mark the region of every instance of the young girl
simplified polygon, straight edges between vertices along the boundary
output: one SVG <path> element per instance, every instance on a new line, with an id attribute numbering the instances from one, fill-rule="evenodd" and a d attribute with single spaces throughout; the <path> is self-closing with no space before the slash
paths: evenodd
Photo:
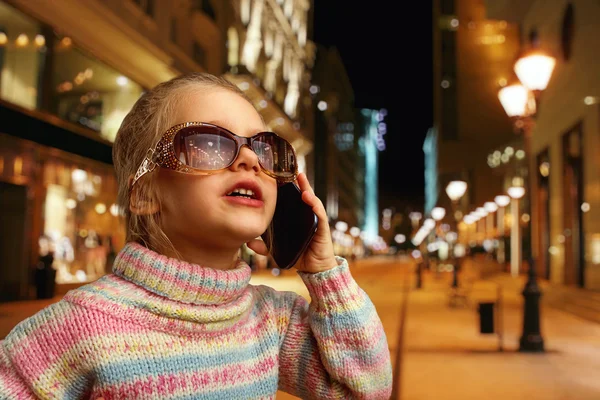
<path id="1" fill-rule="evenodd" d="M 222 78 L 195 73 L 164 82 L 142 96 L 124 120 L 114 144 L 113 157 L 120 187 L 119 202 L 126 211 L 128 242 L 114 262 L 113 273 L 69 293 L 60 301 L 19 324 L 0 344 L 0 398 L 5 399 L 222 399 L 272 399 L 279 389 L 303 398 L 328 399 L 389 399 L 392 379 L 387 339 L 373 304 L 351 275 L 346 260 L 334 256 L 326 212 L 303 174 L 298 175 L 292 146 L 277 135 L 267 132 L 260 116 L 238 88 Z M 278 292 L 268 287 L 249 285 L 250 267 L 237 259 L 238 249 L 245 243 L 259 254 L 268 254 L 264 242 L 255 239 L 268 229 L 275 209 L 278 182 L 297 180 L 303 199 L 319 217 L 318 230 L 309 247 L 295 267 L 312 295 L 310 304 L 293 292 Z"/>

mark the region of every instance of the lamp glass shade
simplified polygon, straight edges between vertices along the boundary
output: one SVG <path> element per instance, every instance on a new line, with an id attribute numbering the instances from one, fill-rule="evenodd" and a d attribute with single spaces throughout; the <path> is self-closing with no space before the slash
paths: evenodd
<path id="1" fill-rule="evenodd" d="M 495 203 L 500 207 L 506 207 L 509 203 L 510 205 L 510 197 L 505 195 L 499 195 L 495 197 Z"/>
<path id="2" fill-rule="evenodd" d="M 498 210 L 498 206 L 496 203 L 492 202 L 486 202 L 484 205 L 485 210 L 489 213 L 492 213 Z"/>
<path id="3" fill-rule="evenodd" d="M 525 194 L 525 189 L 524 187 L 514 186 L 515 187 L 510 187 L 507 191 L 509 196 L 514 199 L 518 199 L 522 198 Z"/>
<path id="4" fill-rule="evenodd" d="M 434 207 L 431 212 L 431 216 L 435 221 L 439 221 L 443 219 L 444 218 L 446 214 L 446 210 L 444 208 L 440 207 Z"/>
<path id="5" fill-rule="evenodd" d="M 465 193 L 467 189 L 467 183 L 463 181 L 452 181 L 447 185 L 446 190 L 446 192 L 448 196 L 452 201 L 456 201 L 460 199 Z"/>
<path id="6" fill-rule="evenodd" d="M 433 219 L 429 219 L 429 218 L 424 221 L 423 226 L 425 229 L 429 230 L 433 229 L 436 225 L 435 221 Z"/>
<path id="7" fill-rule="evenodd" d="M 474 217 L 470 215 L 466 215 L 463 220 L 467 225 L 470 225 L 478 221 L 477 220 L 475 217 Z"/>
<path id="8" fill-rule="evenodd" d="M 530 53 L 522 57 L 515 63 L 514 70 L 523 85 L 530 90 L 545 90 L 548 84 L 556 64 L 556 59 L 538 51 Z"/>
<path id="9" fill-rule="evenodd" d="M 529 96 L 529 92 L 525 86 L 518 84 L 507 86 L 499 90 L 498 97 L 506 113 L 510 117 L 514 117 L 525 116 L 527 113 L 527 108 Z"/>
<path id="10" fill-rule="evenodd" d="M 480 218 L 483 218 L 487 216 L 488 214 L 488 212 L 482 207 L 478 207 L 475 212 Z"/>

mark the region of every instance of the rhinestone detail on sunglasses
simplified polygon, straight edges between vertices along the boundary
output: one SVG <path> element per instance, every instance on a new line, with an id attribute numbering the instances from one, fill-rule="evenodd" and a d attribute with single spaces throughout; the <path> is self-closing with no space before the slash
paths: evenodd
<path id="1" fill-rule="evenodd" d="M 188 122 L 174 126 L 167 130 L 157 144 L 153 148 L 149 149 L 145 157 L 137 171 L 130 186 L 130 190 L 132 190 L 136 182 L 143 176 L 153 171 L 158 165 L 178 172 L 205 175 L 211 175 L 222 171 L 228 168 L 235 160 L 239 154 L 239 149 L 245 145 L 255 152 L 251 145 L 251 139 L 261 134 L 259 133 L 251 138 L 241 137 L 236 135 L 224 128 L 211 124 L 199 122 Z M 213 170 L 200 170 L 186 165 L 176 158 L 173 142 L 175 137 L 182 129 L 194 126 L 206 126 L 230 134 L 238 147 L 238 152 L 230 165 L 224 168 Z M 298 176 L 297 165 L 294 165 L 294 171 L 290 176 L 286 177 L 279 176 L 275 173 L 264 168 L 261 163 L 261 171 L 283 183 L 293 181 Z M 291 151 L 295 153 L 293 147 L 288 142 Z M 260 132 L 263 133 L 270 133 L 277 136 L 274 132 Z M 240 137 L 244 143 L 240 145 Z"/>

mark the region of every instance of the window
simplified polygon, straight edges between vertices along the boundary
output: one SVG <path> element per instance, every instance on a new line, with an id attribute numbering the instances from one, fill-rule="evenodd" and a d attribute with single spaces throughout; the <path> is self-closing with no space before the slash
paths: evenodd
<path id="1" fill-rule="evenodd" d="M 89 55 L 75 45 L 69 37 L 56 35 L 48 39 L 53 41 L 54 54 L 50 86 L 51 90 L 50 97 L 49 111 L 70 122 L 81 125 L 98 132 L 99 136 L 112 142 L 122 121 L 142 92 L 141 86 L 133 82 L 116 70 Z"/>
<path id="2" fill-rule="evenodd" d="M 534 28 L 530 31 L 529 36 L 529 43 L 531 46 L 531 47 L 535 48 L 539 47 L 540 40 L 538 32 L 536 28 Z"/>
<path id="3" fill-rule="evenodd" d="M 441 0 L 441 14 L 444 15 L 454 15 L 455 13 L 455 0 Z"/>
<path id="4" fill-rule="evenodd" d="M 568 61 L 571 55 L 572 49 L 572 44 L 574 32 L 574 8 L 572 4 L 573 3 L 569 3 L 565 11 L 563 16 L 561 36 L 561 43 L 563 56 L 564 60 Z"/>
<path id="5" fill-rule="evenodd" d="M 178 24 L 177 26 L 177 21 L 176 17 L 172 17 L 171 19 L 170 30 L 170 38 L 171 42 L 176 43 L 177 43 L 177 30 Z"/>
<path id="6" fill-rule="evenodd" d="M 216 14 L 213 7 L 212 6 L 211 2 L 208 0 L 194 0 L 193 2 L 192 9 L 196 11 L 200 11 L 205 14 L 214 21 L 216 20 Z"/>
<path id="7" fill-rule="evenodd" d="M 440 126 L 441 140 L 458 140 L 457 103 L 456 72 L 456 33 L 452 31 L 443 31 L 441 39 L 442 41 L 442 80 L 439 84 L 441 85 L 441 101 L 442 113 Z"/>
<path id="8" fill-rule="evenodd" d="M 151 17 L 154 17 L 155 7 L 155 0 L 133 0 L 134 3 L 146 14 Z"/>
<path id="9" fill-rule="evenodd" d="M 203 48 L 196 42 L 194 42 L 193 45 L 193 57 L 195 61 L 199 64 L 204 66 L 205 58 L 205 52 Z"/>
<path id="10" fill-rule="evenodd" d="M 37 109 L 40 89 L 39 80 L 43 71 L 42 66 L 47 53 L 46 39 L 43 34 L 41 24 L 2 2 L 0 2 L 0 98 L 28 109 Z"/>

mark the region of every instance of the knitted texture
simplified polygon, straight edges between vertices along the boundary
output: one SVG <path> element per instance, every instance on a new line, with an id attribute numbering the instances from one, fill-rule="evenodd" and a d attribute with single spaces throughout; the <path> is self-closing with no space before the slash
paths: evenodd
<path id="1" fill-rule="evenodd" d="M 242 260 L 232 270 L 220 271 L 168 258 L 130 242 L 118 255 L 111 274 L 69 293 L 61 300 L 22 322 L 0 344 L 0 399 L 94 399 L 101 396 L 107 399 L 274 399 L 278 388 L 305 399 L 390 399 L 392 376 L 387 340 L 375 308 L 366 294 L 355 282 L 344 259 L 338 258 L 339 265 L 328 271 L 314 274 L 299 273 L 310 293 L 311 303 L 293 292 L 280 292 L 268 287 L 249 285 L 251 270 Z"/>

